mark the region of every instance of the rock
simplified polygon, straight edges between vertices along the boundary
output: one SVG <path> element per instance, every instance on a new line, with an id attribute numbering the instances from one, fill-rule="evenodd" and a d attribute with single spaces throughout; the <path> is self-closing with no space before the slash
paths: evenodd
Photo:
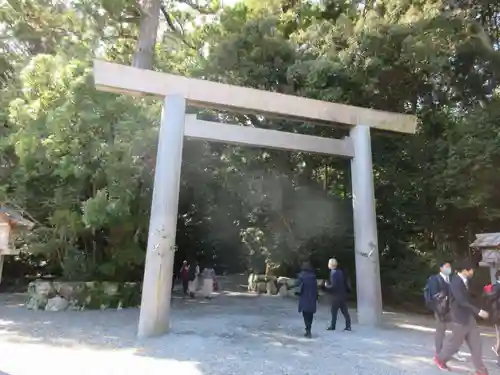
<path id="1" fill-rule="evenodd" d="M 267 280 L 267 279 L 266 275 L 262 274 L 254 274 L 254 282 L 266 282 Z"/>
<path id="2" fill-rule="evenodd" d="M 79 293 L 85 288 L 85 282 L 54 282 L 53 284 L 57 294 L 67 300 L 70 301 Z"/>
<path id="3" fill-rule="evenodd" d="M 119 285 L 118 283 L 108 282 L 103 282 L 102 284 L 103 292 L 105 295 L 110 296 L 114 296 L 118 294 L 119 289 Z"/>
<path id="4" fill-rule="evenodd" d="M 65 299 L 59 296 L 56 296 L 56 297 L 48 299 L 45 309 L 47 311 L 63 311 L 67 309 L 69 305 L 69 302 Z"/>
<path id="5" fill-rule="evenodd" d="M 257 284 L 257 288 L 256 288 L 257 293 L 261 294 L 262 293 L 266 293 L 267 291 L 267 283 L 265 282 L 258 282 Z"/>
<path id="6" fill-rule="evenodd" d="M 89 281 L 91 282 L 86 282 L 84 283 L 86 287 L 87 288 L 91 290 L 96 289 L 98 284 L 97 282 Z"/>
<path id="7" fill-rule="evenodd" d="M 290 278 L 286 277 L 281 276 L 277 278 L 277 282 L 279 286 L 280 285 L 287 284 L 287 282 L 289 279 Z"/>
<path id="8" fill-rule="evenodd" d="M 277 280 L 278 285 L 282 285 L 286 284 L 288 288 L 289 289 L 294 287 L 296 280 L 292 278 L 286 277 L 278 277 Z"/>
<path id="9" fill-rule="evenodd" d="M 46 307 L 48 299 L 47 297 L 38 295 L 34 295 L 32 296 L 31 296 L 26 304 L 26 308 L 32 310 L 36 310 L 43 309 Z"/>
<path id="10" fill-rule="evenodd" d="M 277 286 L 275 282 L 276 281 L 268 281 L 266 287 L 266 291 L 268 295 L 276 295 L 278 291 Z"/>
<path id="11" fill-rule="evenodd" d="M 56 292 L 52 282 L 51 281 L 41 280 L 36 280 L 32 282 L 31 282 L 28 287 L 28 293 L 32 296 L 43 296 L 49 298 L 55 296 Z"/>
<path id="12" fill-rule="evenodd" d="M 295 288 L 295 285 L 297 280 L 292 278 L 289 278 L 287 281 L 287 285 L 289 289 L 294 288 Z"/>
<path id="13" fill-rule="evenodd" d="M 287 284 L 282 284 L 279 288 L 278 292 L 279 296 L 283 297 L 287 297 L 288 295 L 288 289 Z"/>

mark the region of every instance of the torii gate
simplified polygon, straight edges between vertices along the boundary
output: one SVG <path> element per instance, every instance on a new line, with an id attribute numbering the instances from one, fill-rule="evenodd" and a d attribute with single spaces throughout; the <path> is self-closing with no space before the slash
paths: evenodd
<path id="1" fill-rule="evenodd" d="M 416 130 L 417 117 L 322 101 L 162 73 L 101 61 L 94 61 L 94 78 L 97 89 L 121 94 L 158 96 L 164 100 L 159 133 L 154 184 L 138 332 L 139 337 L 155 336 L 167 332 L 170 326 L 170 303 L 183 143 L 184 137 L 236 144 L 335 155 L 350 159 L 352 181 L 358 323 L 373 326 L 381 321 L 382 304 L 371 148 L 370 127 L 380 130 L 414 134 Z M 342 139 L 327 138 L 197 120 L 196 116 L 185 116 L 186 105 L 248 113 L 264 114 L 268 116 L 323 123 L 342 123 L 350 126 L 350 136 Z"/>

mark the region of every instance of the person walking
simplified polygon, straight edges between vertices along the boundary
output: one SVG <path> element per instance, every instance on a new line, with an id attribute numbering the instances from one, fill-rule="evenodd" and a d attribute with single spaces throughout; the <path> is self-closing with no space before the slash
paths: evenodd
<path id="1" fill-rule="evenodd" d="M 491 348 L 496 357 L 497 364 L 500 368 L 500 271 L 497 271 L 495 283 L 488 285 L 484 287 L 484 294 L 485 304 L 486 308 L 490 315 L 490 321 L 494 324 L 496 336 L 496 344 Z"/>
<path id="2" fill-rule="evenodd" d="M 312 338 L 311 330 L 314 316 L 316 312 L 318 295 L 316 275 L 310 263 L 305 261 L 296 283 L 296 287 L 299 288 L 299 293 L 298 312 L 302 313 L 305 326 L 305 338 Z"/>
<path id="3" fill-rule="evenodd" d="M 488 373 L 482 359 L 482 351 L 480 333 L 476 320 L 477 316 L 484 319 L 488 318 L 488 313 L 473 304 L 469 289 L 469 283 L 474 274 L 474 265 L 469 261 L 465 261 L 457 267 L 457 276 L 452 278 L 450 282 L 450 304 L 452 327 L 452 334 L 450 338 L 444 345 L 441 351 L 435 356 L 434 361 L 438 368 L 445 371 L 450 371 L 447 363 L 458 350 L 465 340 L 468 344 L 471 354 L 472 360 L 475 370 L 475 375 L 487 375 Z"/>
<path id="4" fill-rule="evenodd" d="M 338 269 L 338 263 L 336 259 L 333 258 L 329 260 L 328 265 L 330 272 L 329 282 L 325 284 L 325 287 L 330 294 L 332 299 L 331 310 L 331 323 L 327 330 L 332 331 L 336 330 L 336 324 L 339 309 L 345 318 L 345 326 L 344 331 L 351 331 L 351 319 L 348 310 L 346 301 L 348 292 L 348 284 L 342 270 Z"/>
<path id="5" fill-rule="evenodd" d="M 189 266 L 189 274 L 188 289 L 190 297 L 193 298 L 195 297 L 195 294 L 198 289 L 198 280 L 200 272 L 199 264 L 195 263 Z"/>
<path id="6" fill-rule="evenodd" d="M 183 291 L 184 295 L 188 295 L 189 283 L 189 269 L 190 267 L 186 259 L 184 261 L 179 273 L 179 276 L 182 282 Z"/>
<path id="7" fill-rule="evenodd" d="M 214 290 L 215 275 L 215 271 L 213 267 L 209 265 L 203 270 L 202 274 L 202 278 L 203 282 L 202 287 L 202 294 L 205 298 L 210 299 Z"/>
<path id="8" fill-rule="evenodd" d="M 439 273 L 431 276 L 428 281 L 425 291 L 425 298 L 427 307 L 434 313 L 436 324 L 436 329 L 434 338 L 435 350 L 435 355 L 439 354 L 442 350 L 447 328 L 451 324 L 450 307 L 450 283 L 452 275 L 452 266 L 450 262 L 446 261 L 440 264 Z M 452 358 L 461 362 L 465 362 L 466 358 L 456 353 Z"/>

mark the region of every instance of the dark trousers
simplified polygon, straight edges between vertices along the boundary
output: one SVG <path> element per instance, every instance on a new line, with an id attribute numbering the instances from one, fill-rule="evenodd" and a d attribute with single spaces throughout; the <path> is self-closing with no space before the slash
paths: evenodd
<path id="1" fill-rule="evenodd" d="M 500 367 L 500 329 L 500 325 L 496 324 L 495 323 L 496 339 L 496 343 L 494 347 L 497 354 L 497 363 Z"/>
<path id="2" fill-rule="evenodd" d="M 182 281 L 183 291 L 186 296 L 188 294 L 188 290 L 189 280 L 187 279 L 183 279 Z"/>
<path id="3" fill-rule="evenodd" d="M 435 314 L 436 323 L 435 340 L 435 351 L 436 355 L 438 354 L 442 351 L 444 340 L 445 338 L 447 325 L 451 325 L 451 324 L 448 318 L 442 318 Z"/>
<path id="4" fill-rule="evenodd" d="M 469 347 L 473 364 L 477 372 L 483 374 L 487 374 L 488 372 L 482 360 L 482 350 L 480 332 L 475 319 L 471 316 L 468 323 L 464 325 L 454 322 L 451 323 L 452 330 L 452 334 L 449 340 L 446 341 L 441 352 L 437 355 L 437 359 L 442 363 L 447 363 L 459 349 L 462 344 L 465 341 Z"/>
<path id="5" fill-rule="evenodd" d="M 444 339 L 445 341 L 446 331 L 447 327 L 451 327 L 451 319 L 449 315 L 449 314 L 443 318 L 438 316 L 435 312 L 436 326 L 435 337 L 435 353 L 436 355 L 440 353 L 442 351 L 443 347 Z"/>
<path id="6" fill-rule="evenodd" d="M 351 319 L 348 310 L 346 302 L 346 298 L 342 297 L 334 297 L 332 301 L 331 312 L 331 328 L 335 329 L 337 320 L 338 310 L 340 309 L 341 312 L 345 319 L 346 326 L 345 327 L 350 329 L 351 327 Z"/>
<path id="7" fill-rule="evenodd" d="M 302 313 L 304 321 L 306 332 L 311 332 L 311 329 L 314 317 L 314 313 L 312 312 L 307 312 L 303 311 Z"/>

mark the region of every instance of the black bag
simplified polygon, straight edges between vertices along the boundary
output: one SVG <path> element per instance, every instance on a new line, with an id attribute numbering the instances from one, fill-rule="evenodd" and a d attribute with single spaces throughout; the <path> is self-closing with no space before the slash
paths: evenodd
<path id="1" fill-rule="evenodd" d="M 448 294 L 444 292 L 440 292 L 431 296 L 431 289 L 430 284 L 433 282 L 437 282 L 442 290 L 444 280 L 440 276 L 434 275 L 428 278 L 428 280 L 426 285 L 424 289 L 424 294 L 425 304 L 428 309 L 436 313 L 439 317 L 444 317 L 448 314 L 450 309 L 449 304 L 449 298 Z"/>
<path id="2" fill-rule="evenodd" d="M 425 286 L 423 291 L 424 297 L 425 306 L 429 309 L 433 311 L 434 311 L 434 302 L 431 293 L 430 283 L 433 281 L 433 277 L 435 276 L 430 276 L 427 281 L 426 286 Z"/>

